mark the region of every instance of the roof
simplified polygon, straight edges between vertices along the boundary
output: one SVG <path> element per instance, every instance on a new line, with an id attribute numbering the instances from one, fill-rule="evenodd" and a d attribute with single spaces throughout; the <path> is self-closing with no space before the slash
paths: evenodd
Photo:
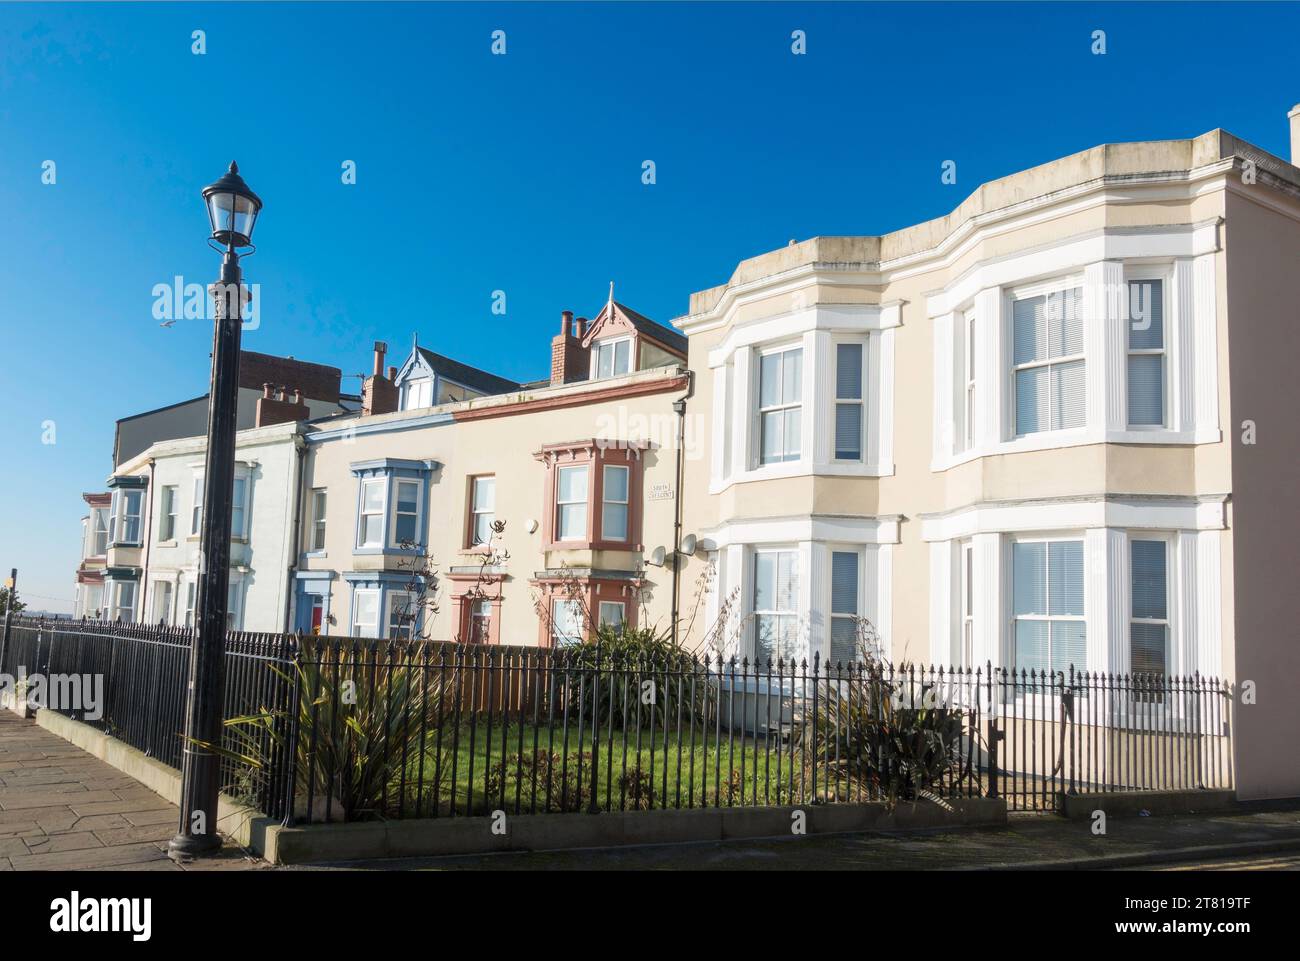
<path id="1" fill-rule="evenodd" d="M 507 393 L 518 389 L 520 385 L 516 382 L 506 379 L 439 354 L 422 347 L 416 347 L 418 353 L 433 371 L 440 376 L 472 389 L 489 394 Z"/>
<path id="2" fill-rule="evenodd" d="M 688 340 L 686 336 L 673 328 L 650 319 L 620 302 L 612 301 L 614 307 L 637 332 L 654 340 L 684 357 L 688 354 Z M 594 331 L 606 316 L 611 302 L 607 302 L 593 320 L 589 329 Z"/>

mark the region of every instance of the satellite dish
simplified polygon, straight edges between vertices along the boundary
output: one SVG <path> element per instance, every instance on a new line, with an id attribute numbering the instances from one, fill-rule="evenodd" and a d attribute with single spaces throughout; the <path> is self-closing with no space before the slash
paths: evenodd
<path id="1" fill-rule="evenodd" d="M 687 534 L 681 541 L 679 551 L 683 556 L 693 556 L 696 550 L 697 540 L 696 536 L 692 534 Z"/>
<path id="2" fill-rule="evenodd" d="M 665 561 L 666 554 L 666 550 L 663 546 L 654 548 L 647 562 L 652 565 L 658 567 L 662 567 Z"/>

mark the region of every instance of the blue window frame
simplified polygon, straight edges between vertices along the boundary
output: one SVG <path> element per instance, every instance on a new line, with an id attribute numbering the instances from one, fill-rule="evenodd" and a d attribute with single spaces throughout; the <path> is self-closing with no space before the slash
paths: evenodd
<path id="1" fill-rule="evenodd" d="M 428 505 L 431 475 L 440 466 L 434 461 L 385 458 L 378 460 L 354 463 L 350 468 L 358 480 L 353 554 L 359 555 L 374 554 L 414 555 L 424 553 L 427 542 Z"/>

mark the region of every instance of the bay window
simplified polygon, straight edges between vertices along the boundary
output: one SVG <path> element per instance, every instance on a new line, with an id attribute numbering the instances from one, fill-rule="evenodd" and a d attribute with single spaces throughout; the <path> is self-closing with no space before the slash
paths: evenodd
<path id="1" fill-rule="evenodd" d="M 395 491 L 393 525 L 395 546 L 409 546 L 418 543 L 420 539 L 418 535 L 420 484 L 412 480 L 397 480 L 394 485 Z"/>
<path id="2" fill-rule="evenodd" d="M 383 543 L 383 524 L 386 481 L 380 477 L 362 481 L 361 492 L 361 504 L 359 516 L 357 544 L 360 547 L 381 547 Z"/>
<path id="3" fill-rule="evenodd" d="M 136 582 L 129 580 L 111 581 L 110 590 L 110 601 L 109 620 L 130 623 L 135 619 Z"/>
<path id="4" fill-rule="evenodd" d="M 797 460 L 801 456 L 802 378 L 802 347 L 787 347 L 762 354 L 759 358 L 758 418 L 759 422 L 759 465 Z"/>
<path id="5" fill-rule="evenodd" d="M 859 578 L 860 556 L 858 551 L 836 551 L 831 552 L 831 603 L 829 664 L 852 663 L 858 659 L 859 610 Z"/>
<path id="6" fill-rule="evenodd" d="M 91 519 L 93 544 L 91 556 L 103 557 L 106 553 L 109 540 L 109 531 L 108 510 L 104 508 L 94 508 L 91 512 Z"/>
<path id="7" fill-rule="evenodd" d="M 976 314 L 973 308 L 956 314 L 953 335 L 953 349 L 955 375 L 953 453 L 962 453 L 973 448 L 976 413 L 976 325 Z"/>
<path id="8" fill-rule="evenodd" d="M 1166 425 L 1165 405 L 1166 387 L 1165 330 L 1163 284 L 1161 280 L 1134 280 L 1127 284 L 1127 406 L 1129 427 L 1161 427 Z"/>
<path id="9" fill-rule="evenodd" d="M 407 381 L 403 388 L 403 395 L 402 410 L 412 410 L 426 408 L 433 406 L 433 396 L 432 392 L 433 382 L 431 378 L 420 378 Z"/>
<path id="10" fill-rule="evenodd" d="M 629 483 L 630 470 L 627 466 L 606 465 L 603 469 L 603 500 L 601 537 L 607 541 L 626 541 L 628 537 Z"/>
<path id="11" fill-rule="evenodd" d="M 248 490 L 247 478 L 236 476 L 233 483 L 232 494 L 231 534 L 232 538 L 243 538 L 247 536 L 246 519 L 247 494 Z"/>
<path id="12" fill-rule="evenodd" d="M 353 596 L 351 632 L 352 636 L 363 638 L 379 638 L 379 611 L 380 591 L 376 589 L 354 589 Z"/>
<path id="13" fill-rule="evenodd" d="M 622 602 L 600 601 L 599 606 L 599 624 L 603 627 L 610 627 L 616 632 L 621 633 L 623 627 L 625 606 Z"/>
<path id="14" fill-rule="evenodd" d="M 586 540 L 586 522 L 588 467 L 584 465 L 558 467 L 556 474 L 556 541 Z"/>
<path id="15" fill-rule="evenodd" d="M 1084 603 L 1083 542 L 1079 540 L 1018 540 L 1012 543 L 1012 589 L 1013 595 L 1012 666 L 1017 670 L 1062 672 L 1073 666 L 1076 671 L 1086 670 L 1086 631 Z"/>
<path id="16" fill-rule="evenodd" d="M 1015 435 L 1020 436 L 1038 432 L 1083 427 L 1085 423 L 1085 372 L 1082 306 L 1083 292 L 1080 286 L 1012 300 L 1013 368 Z"/>
<path id="17" fill-rule="evenodd" d="M 865 428 L 863 383 L 864 352 L 862 343 L 841 343 L 836 345 L 836 369 L 834 423 L 834 459 L 840 461 L 863 461 Z"/>
<path id="18" fill-rule="evenodd" d="M 1145 676 L 1144 681 L 1162 681 L 1169 664 L 1169 631 L 1167 542 L 1163 540 L 1132 538 L 1130 542 L 1131 582 L 1131 618 L 1130 622 L 1131 674 Z"/>
<path id="19" fill-rule="evenodd" d="M 140 489 L 120 489 L 114 495 L 115 512 L 110 530 L 112 543 L 128 545 L 138 545 L 141 541 L 141 513 L 144 491 Z"/>
<path id="20" fill-rule="evenodd" d="M 754 555 L 753 577 L 754 655 L 755 661 L 792 661 L 796 656 L 798 637 L 798 600 L 799 572 L 798 551 L 791 549 L 758 549 Z"/>
<path id="21" fill-rule="evenodd" d="M 563 647 L 582 641 L 583 631 L 581 602 L 576 599 L 555 599 L 551 606 L 551 638 L 553 647 Z"/>

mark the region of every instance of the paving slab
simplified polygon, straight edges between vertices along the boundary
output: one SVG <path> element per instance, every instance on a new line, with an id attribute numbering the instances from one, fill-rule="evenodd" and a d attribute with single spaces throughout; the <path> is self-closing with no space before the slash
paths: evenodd
<path id="1" fill-rule="evenodd" d="M 268 867 L 229 843 L 218 856 L 181 867 L 166 857 L 166 847 L 179 821 L 179 808 L 129 776 L 35 724 L 0 709 L 0 870 L 244 870 Z"/>

